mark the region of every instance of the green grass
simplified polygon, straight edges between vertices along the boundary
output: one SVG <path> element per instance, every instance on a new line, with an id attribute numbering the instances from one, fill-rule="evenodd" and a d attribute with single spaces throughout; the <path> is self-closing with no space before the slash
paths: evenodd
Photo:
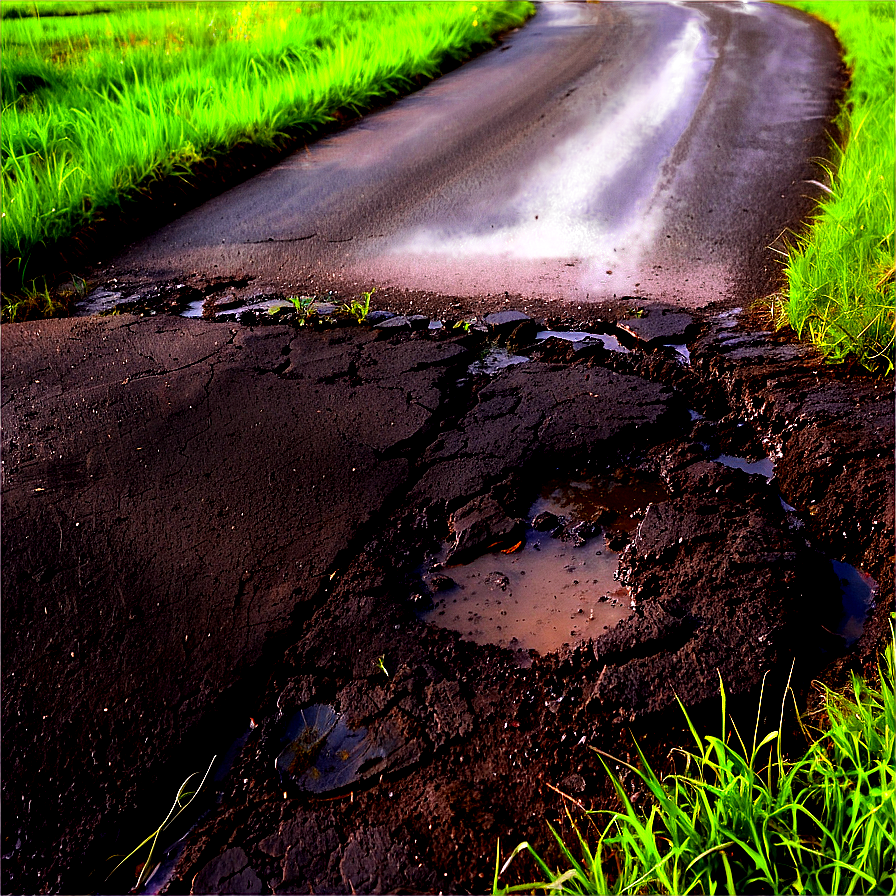
<path id="1" fill-rule="evenodd" d="M 793 239 L 786 266 L 787 296 L 776 298 L 774 310 L 778 326 L 790 325 L 800 337 L 812 340 L 833 363 L 853 358 L 870 370 L 891 373 L 894 363 L 894 329 L 896 325 L 896 284 L 894 280 L 894 46 L 894 2 L 816 0 L 786 3 L 821 18 L 833 27 L 844 49 L 851 77 L 845 104 L 836 122 L 846 140 L 837 148 L 829 171 L 831 188 L 808 232 Z"/>
<path id="2" fill-rule="evenodd" d="M 500 846 L 493 893 L 521 892 L 671 894 L 704 893 L 891 893 L 896 891 L 896 697 L 894 693 L 895 640 L 889 645 L 877 688 L 854 678 L 851 694 L 842 695 L 825 688 L 821 725 L 810 737 L 806 754 L 793 761 L 783 757 L 778 729 L 759 739 L 758 723 L 748 740 L 727 724 L 724 688 L 720 736 L 701 736 L 687 718 L 696 748 L 679 751 L 684 762 L 682 772 L 660 779 L 639 749 L 641 767 L 630 766 L 653 797 L 649 810 L 636 809 L 623 786 L 601 760 L 614 785 L 622 810 L 587 813 L 588 832 L 573 824 L 575 842 L 570 846 L 552 829 L 567 867 L 551 868 L 528 843 L 521 843 L 500 868 Z M 519 853 L 530 852 L 544 877 L 540 882 L 501 888 L 498 881 Z M 595 822 L 603 814 L 609 821 Z"/>
<path id="3" fill-rule="evenodd" d="M 144 860 L 140 864 L 136 883 L 134 889 L 139 889 L 146 881 L 154 869 L 153 859 L 161 837 L 187 809 L 197 797 L 205 783 L 218 756 L 214 756 L 197 786 L 193 781 L 199 777 L 199 773 L 193 773 L 186 778 L 178 790 L 171 808 L 162 823 L 125 857 L 114 856 L 110 859 L 121 858 L 106 878 L 107 882 L 125 863 L 139 860 L 143 847 L 149 847 Z"/>
<path id="4" fill-rule="evenodd" d="M 96 221 L 153 181 L 171 177 L 186 178 L 199 161 L 222 157 L 239 144 L 284 145 L 289 137 L 306 136 L 335 119 L 339 110 L 362 111 L 381 98 L 406 91 L 492 42 L 495 33 L 522 23 L 534 9 L 527 2 L 473 3 L 320 3 L 297 0 L 285 2 L 2 3 L 2 110 L 0 241 L 7 293 L 40 273 L 31 262 L 42 247 L 52 247 Z"/>

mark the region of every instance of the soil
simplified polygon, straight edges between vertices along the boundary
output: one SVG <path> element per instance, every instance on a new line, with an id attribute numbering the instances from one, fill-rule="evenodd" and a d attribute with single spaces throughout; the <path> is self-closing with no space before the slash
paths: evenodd
<path id="1" fill-rule="evenodd" d="M 110 855 L 127 853 L 163 819 L 182 780 L 219 756 L 213 780 L 184 823 L 193 826 L 175 855 L 167 892 L 482 892 L 490 890 L 498 842 L 505 855 L 524 838 L 550 852 L 548 822 L 569 828 L 564 810 L 612 804 L 613 794 L 595 747 L 626 760 L 634 755 L 633 738 L 664 768 L 671 748 L 688 741 L 676 694 L 700 728 L 717 726 L 721 674 L 732 712 L 753 724 L 763 674 L 767 693 L 780 694 L 793 662 L 795 691 L 804 700 L 813 676 L 837 682 L 850 670 L 871 672 L 886 638 L 893 593 L 893 422 L 891 384 L 823 365 L 811 350 L 759 329 L 744 315 L 696 312 L 686 320 L 660 321 L 663 338 L 690 347 L 690 364 L 646 326 L 599 325 L 629 348 L 610 352 L 599 341 L 533 340 L 545 322 L 504 316 L 487 329 L 358 326 L 342 317 L 300 322 L 287 314 L 221 322 L 147 313 L 3 326 L 3 892 L 122 892 L 137 879 L 136 858 L 109 880 Z M 617 481 L 662 478 L 670 497 L 650 504 L 635 530 L 618 532 L 622 581 L 631 589 L 633 612 L 602 635 L 543 655 L 476 643 L 420 620 L 418 596 L 446 585 L 422 578 L 423 563 L 463 532 L 466 552 L 507 546 L 546 482 L 602 475 Z M 830 559 L 856 565 L 879 581 L 876 607 L 850 650 L 837 632 L 843 601 Z M 529 359 L 489 375 L 470 373 L 470 366 L 495 343 Z M 776 461 L 772 480 L 715 462 L 719 454 Z M 521 856 L 504 882 L 536 874 Z M 328 721 L 320 733 L 297 720 L 299 711 Z M 552 329 L 581 329 L 588 320 L 551 320 Z M 654 305 L 641 320 L 680 313 Z M 634 801 L 646 799 L 623 774 Z"/>

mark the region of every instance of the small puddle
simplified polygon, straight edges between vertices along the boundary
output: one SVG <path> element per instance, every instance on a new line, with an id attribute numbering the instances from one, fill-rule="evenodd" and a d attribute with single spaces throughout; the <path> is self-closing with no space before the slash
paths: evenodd
<path id="1" fill-rule="evenodd" d="M 556 338 L 577 344 L 594 344 L 601 343 L 606 350 L 622 353 L 628 353 L 628 349 L 621 345 L 617 338 L 610 335 L 576 331 L 557 331 L 545 330 L 536 334 L 536 341 L 543 341 L 549 338 Z"/>
<path id="2" fill-rule="evenodd" d="M 185 307 L 180 316 L 188 318 L 202 318 L 206 299 L 203 297 L 202 299 L 191 302 Z"/>
<path id="3" fill-rule="evenodd" d="M 688 365 L 690 364 L 690 352 L 687 345 L 670 345 L 669 347 L 675 351 L 680 358 L 682 363 Z"/>
<path id="4" fill-rule="evenodd" d="M 878 586 L 875 580 L 855 567 L 838 561 L 831 561 L 832 568 L 839 581 L 842 595 L 843 613 L 837 631 L 844 639 L 848 648 L 854 645 L 862 635 L 865 622 L 874 607 Z"/>
<path id="5" fill-rule="evenodd" d="M 328 705 L 313 705 L 298 712 L 291 720 L 285 736 L 288 743 L 275 762 L 284 786 L 289 784 L 306 793 L 321 794 L 341 789 L 360 782 L 381 771 L 386 761 L 401 745 L 402 741 L 387 720 L 381 720 L 375 728 L 350 727 L 343 716 Z"/>
<path id="6" fill-rule="evenodd" d="M 511 354 L 507 349 L 495 346 L 488 349 L 481 358 L 469 365 L 468 372 L 474 375 L 484 375 L 493 376 L 505 368 L 530 361 L 529 357 Z"/>
<path id="7" fill-rule="evenodd" d="M 620 550 L 628 540 L 625 533 L 633 532 L 649 503 L 668 499 L 668 493 L 660 481 L 634 480 L 627 482 L 607 478 L 549 482 L 528 512 L 532 524 L 526 533 L 524 545 L 513 553 L 488 553 L 462 565 L 442 568 L 442 583 L 431 608 L 420 615 L 424 621 L 459 632 L 464 638 L 483 645 L 490 644 L 543 654 L 599 636 L 631 613 L 630 591 L 617 580 Z"/>
<path id="8" fill-rule="evenodd" d="M 122 293 L 118 291 L 103 289 L 96 289 L 88 295 L 83 303 L 80 303 L 79 312 L 85 314 L 99 314 L 111 311 L 122 301 Z"/>
<path id="9" fill-rule="evenodd" d="M 720 463 L 731 468 L 739 469 L 751 475 L 762 475 L 768 480 L 773 479 L 775 468 L 775 462 L 770 458 L 764 458 L 756 462 L 749 462 L 746 458 L 726 455 L 720 455 L 714 459 L 714 462 Z"/>

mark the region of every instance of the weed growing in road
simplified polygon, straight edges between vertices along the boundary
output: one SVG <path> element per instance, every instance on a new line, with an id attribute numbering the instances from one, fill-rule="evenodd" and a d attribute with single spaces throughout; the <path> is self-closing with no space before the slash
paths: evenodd
<path id="1" fill-rule="evenodd" d="M 3 294 L 0 318 L 4 323 L 21 321 L 54 316 L 67 309 L 69 303 L 53 294 L 46 285 L 38 287 L 35 283 L 13 295 Z"/>
<path id="2" fill-rule="evenodd" d="M 772 307 L 779 326 L 790 325 L 800 337 L 811 339 L 832 362 L 854 357 L 867 369 L 890 373 L 894 365 L 894 332 L 896 328 L 896 286 L 894 270 L 894 32 L 894 4 L 890 2 L 816 2 L 787 2 L 831 24 L 845 49 L 846 61 L 851 71 L 851 82 L 837 123 L 847 140 L 843 146 L 835 148 L 835 159 L 829 170 L 830 186 L 808 233 L 792 239 L 786 266 L 787 296 L 777 297 Z"/>
<path id="3" fill-rule="evenodd" d="M 728 730 L 724 687 L 720 736 L 700 736 L 684 711 L 696 748 L 679 751 L 684 760 L 684 772 L 659 778 L 640 751 L 641 767 L 614 760 L 630 769 L 648 789 L 653 802 L 649 810 L 637 809 L 607 764 L 608 754 L 600 755 L 623 809 L 619 811 L 585 813 L 590 833 L 573 824 L 575 841 L 569 845 L 552 829 L 567 868 L 551 868 L 528 843 L 520 843 L 502 866 L 497 862 L 493 893 L 548 891 L 555 893 L 881 893 L 896 890 L 896 696 L 894 690 L 896 639 L 890 639 L 877 688 L 854 677 L 851 693 L 843 695 L 825 688 L 820 729 L 812 734 L 805 754 L 793 762 L 782 755 L 780 728 L 758 739 L 758 717 L 751 741 L 746 743 L 735 726 Z M 500 888 L 499 880 L 520 852 L 530 852 L 544 877 L 541 882 Z M 595 823 L 596 815 L 610 816 L 606 824 Z"/>
<path id="4" fill-rule="evenodd" d="M 7 1 L 2 5 L 2 67 L 0 81 L 3 107 L 0 240 L 7 293 L 38 275 L 31 257 L 95 222 L 157 179 L 187 178 L 199 162 L 223 156 L 241 143 L 280 148 L 334 120 L 344 120 L 370 106 L 376 99 L 408 91 L 491 42 L 495 33 L 521 24 L 535 9 L 528 2 L 472 3 L 270 3 L 188 2 L 60 3 Z"/>
<path id="5" fill-rule="evenodd" d="M 309 296 L 291 296 L 287 298 L 293 305 L 297 315 L 299 326 L 304 326 L 310 317 L 316 313 L 315 306 L 318 298 Z"/>
<path id="6" fill-rule="evenodd" d="M 366 292 L 364 292 L 359 300 L 352 300 L 342 305 L 340 310 L 344 313 L 356 319 L 359 323 L 363 323 L 370 311 L 371 298 L 376 289 L 374 288 Z"/>

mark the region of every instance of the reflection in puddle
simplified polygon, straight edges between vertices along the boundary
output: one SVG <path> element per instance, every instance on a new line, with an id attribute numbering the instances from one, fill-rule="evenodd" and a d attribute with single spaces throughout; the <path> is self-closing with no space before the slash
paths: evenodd
<path id="1" fill-rule="evenodd" d="M 728 467 L 739 469 L 752 475 L 763 475 L 768 481 L 774 476 L 775 464 L 771 458 L 764 458 L 756 462 L 749 462 L 746 458 L 724 455 L 720 455 L 713 460 Z"/>
<path id="2" fill-rule="evenodd" d="M 83 306 L 79 306 L 79 313 L 88 314 L 99 314 L 113 310 L 122 300 L 122 293 L 118 291 L 103 289 L 96 289 L 89 294 L 83 304 Z"/>
<path id="3" fill-rule="evenodd" d="M 670 345 L 669 347 L 677 353 L 685 364 L 690 364 L 690 352 L 687 345 Z"/>
<path id="4" fill-rule="evenodd" d="M 511 354 L 507 349 L 495 346 L 488 349 L 480 359 L 469 365 L 468 372 L 474 375 L 493 375 L 506 368 L 518 364 L 528 362 L 529 358 L 525 356 Z"/>
<path id="5" fill-rule="evenodd" d="M 206 299 L 202 297 L 202 299 L 195 301 L 189 303 L 181 313 L 181 316 L 188 318 L 202 318 Z"/>
<path id="6" fill-rule="evenodd" d="M 286 733 L 288 744 L 276 759 L 276 767 L 284 784 L 291 784 L 303 792 L 322 794 L 355 784 L 379 772 L 385 761 L 400 746 L 400 740 L 385 721 L 379 723 L 376 730 L 348 725 L 343 715 L 326 705 L 314 705 L 298 712 L 291 721 Z"/>
<path id="7" fill-rule="evenodd" d="M 595 344 L 599 342 L 606 350 L 624 353 L 628 353 L 628 349 L 621 345 L 616 337 L 609 335 L 575 331 L 556 331 L 547 330 L 539 332 L 536 336 L 536 341 L 542 341 L 551 338 L 557 338 L 577 344 Z"/>
<path id="8" fill-rule="evenodd" d="M 631 613 L 629 590 L 617 581 L 619 554 L 608 547 L 608 541 L 619 549 L 627 539 L 620 533 L 633 532 L 647 504 L 669 498 L 661 482 L 642 480 L 625 483 L 604 478 L 548 483 L 528 513 L 539 527 L 528 529 L 523 547 L 512 553 L 488 553 L 466 564 L 443 569 L 450 586 L 435 597 L 433 608 L 422 614 L 423 620 L 460 633 L 464 638 L 480 644 L 494 644 L 515 649 L 545 653 L 599 636 Z"/>
<path id="9" fill-rule="evenodd" d="M 610 528 L 633 532 L 648 505 L 668 500 L 669 494 L 661 479 L 641 475 L 624 478 L 610 477 L 584 477 L 579 480 L 553 481 L 546 484 L 531 511 L 534 516 L 546 511 L 562 514 L 574 521 L 592 521 L 615 517 Z"/>
<path id="10" fill-rule="evenodd" d="M 839 580 L 842 594 L 843 612 L 837 632 L 844 637 L 847 647 L 851 647 L 862 635 L 864 624 L 873 608 L 878 586 L 874 579 L 851 565 L 836 561 L 831 561 L 832 568 Z"/>

